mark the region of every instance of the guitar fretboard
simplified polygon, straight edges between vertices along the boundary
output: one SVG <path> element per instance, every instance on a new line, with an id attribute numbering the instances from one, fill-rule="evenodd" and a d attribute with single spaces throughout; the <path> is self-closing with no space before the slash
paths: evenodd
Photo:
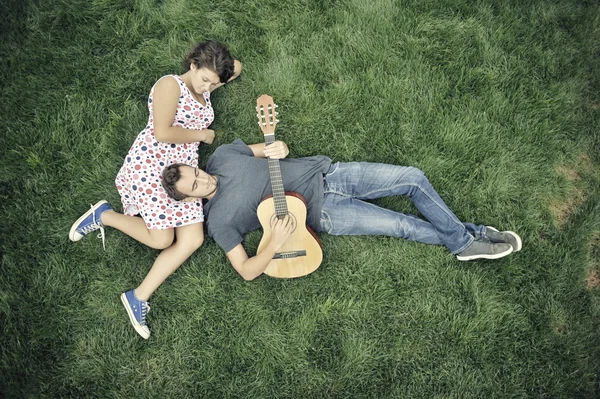
<path id="1" fill-rule="evenodd" d="M 283 185 L 281 170 L 279 160 L 268 158 L 268 163 L 271 183 L 275 207 L 275 212 L 278 217 L 282 217 L 288 214 L 287 203 L 285 197 L 285 193 Z M 274 133 L 265 135 L 265 142 L 267 146 L 275 142 L 275 138 Z"/>

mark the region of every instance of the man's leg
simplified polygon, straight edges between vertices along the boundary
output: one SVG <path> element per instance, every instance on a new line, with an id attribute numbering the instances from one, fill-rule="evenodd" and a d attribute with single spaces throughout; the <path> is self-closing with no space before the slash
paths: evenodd
<path id="1" fill-rule="evenodd" d="M 446 205 L 420 170 L 416 168 L 374 163 L 355 162 L 334 164 L 326 176 L 326 192 L 323 210 L 325 219 L 330 218 L 333 225 L 338 225 L 339 229 L 334 226 L 330 227 L 333 234 L 371 234 L 385 234 L 428 243 L 443 243 L 453 254 L 459 254 L 471 245 L 475 238 L 481 238 L 486 228 L 470 224 L 466 227 Z M 430 223 L 425 222 L 416 217 L 386 210 L 379 211 L 373 210 L 368 205 L 376 206 L 358 200 L 379 198 L 393 195 L 402 195 L 410 197 L 417 208 Z M 375 223 L 389 232 L 368 232 Z M 323 226 L 324 230 L 330 226 Z"/>
<path id="2" fill-rule="evenodd" d="M 321 217 L 321 230 L 333 235 L 386 235 L 429 244 L 443 244 L 432 224 L 416 216 L 392 211 L 364 201 L 344 195 L 328 192 L 325 196 Z"/>

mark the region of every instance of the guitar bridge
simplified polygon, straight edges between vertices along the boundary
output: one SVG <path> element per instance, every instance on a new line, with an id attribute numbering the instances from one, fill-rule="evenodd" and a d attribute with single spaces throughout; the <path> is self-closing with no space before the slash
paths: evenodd
<path id="1" fill-rule="evenodd" d="M 306 250 L 301 250 L 297 251 L 291 251 L 276 253 L 273 257 L 273 259 L 287 259 L 299 257 L 304 256 L 306 256 Z"/>

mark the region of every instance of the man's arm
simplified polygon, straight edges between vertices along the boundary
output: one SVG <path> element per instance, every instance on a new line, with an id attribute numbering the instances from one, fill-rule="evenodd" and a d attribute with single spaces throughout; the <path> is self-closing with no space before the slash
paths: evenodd
<path id="1" fill-rule="evenodd" d="M 262 274 L 277 251 L 285 242 L 293 230 L 293 222 L 289 215 L 280 220 L 277 220 L 273 226 L 271 238 L 269 243 L 261 253 L 253 257 L 249 258 L 241 243 L 227 253 L 227 257 L 234 268 L 245 280 L 250 281 Z"/>
<path id="2" fill-rule="evenodd" d="M 289 150 L 287 144 L 281 141 L 276 141 L 267 147 L 265 143 L 263 143 L 248 145 L 252 151 L 255 157 L 264 158 L 269 157 L 275 159 L 283 159 L 289 154 Z"/>

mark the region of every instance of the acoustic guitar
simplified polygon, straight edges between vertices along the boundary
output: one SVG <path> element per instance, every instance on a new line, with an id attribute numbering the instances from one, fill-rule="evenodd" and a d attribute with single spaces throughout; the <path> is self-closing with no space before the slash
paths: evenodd
<path id="1" fill-rule="evenodd" d="M 275 255 L 264 272 L 271 277 L 282 278 L 291 278 L 304 276 L 316 270 L 320 265 L 323 257 L 320 240 L 306 223 L 307 212 L 305 199 L 299 194 L 284 191 L 282 176 L 279 160 L 268 158 L 268 164 L 273 195 L 264 199 L 257 208 L 257 215 L 264 231 L 263 236 L 259 244 L 257 253 L 261 253 L 270 241 L 273 223 L 289 214 L 293 224 L 293 232 Z M 260 126 L 265 138 L 265 142 L 267 146 L 275 142 L 274 132 L 278 121 L 276 118 L 275 105 L 271 96 L 265 94 L 257 99 L 257 114 Z"/>

